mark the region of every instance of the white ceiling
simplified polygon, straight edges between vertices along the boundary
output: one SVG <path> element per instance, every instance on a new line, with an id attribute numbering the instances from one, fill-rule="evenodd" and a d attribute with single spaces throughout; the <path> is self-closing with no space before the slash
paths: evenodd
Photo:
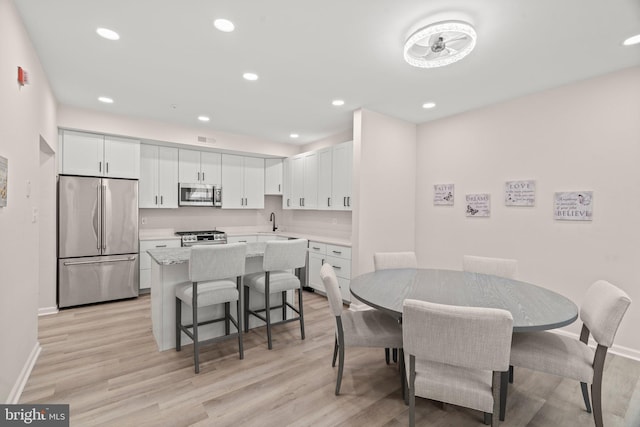
<path id="1" fill-rule="evenodd" d="M 640 46 L 622 47 L 622 40 L 640 32 L 640 2 L 636 0 L 184 0 L 14 0 L 35 46 L 57 98 L 61 104 L 200 127 L 214 135 L 216 130 L 250 135 L 280 142 L 292 142 L 289 133 L 301 134 L 296 143 L 307 143 L 351 128 L 353 111 L 361 107 L 416 123 L 420 123 L 623 68 L 640 65 Z M 460 62 L 438 69 L 417 69 L 403 61 L 403 43 L 411 33 L 428 23 L 453 19 L 471 22 L 479 36 L 476 49 Z M 235 22 L 236 31 L 224 34 L 213 27 L 212 20 L 223 17 Z M 116 30 L 122 38 L 115 42 L 100 38 L 95 32 L 97 26 Z M 244 80 L 241 74 L 251 70 L 261 77 L 255 83 Z M 98 96 L 110 96 L 116 102 L 108 106 L 97 101 Z M 429 100 L 438 103 L 436 109 L 426 110 L 420 106 Z M 196 121 L 198 115 L 210 115 L 211 121 L 205 124 Z M 345 99 L 343 107 L 331 106 L 332 99 Z"/>

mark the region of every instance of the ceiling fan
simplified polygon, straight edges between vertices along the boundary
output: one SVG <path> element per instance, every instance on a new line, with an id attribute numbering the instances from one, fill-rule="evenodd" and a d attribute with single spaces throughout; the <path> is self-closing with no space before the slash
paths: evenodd
<path id="1" fill-rule="evenodd" d="M 405 44 L 404 53 L 405 60 L 410 64 L 417 67 L 426 68 L 438 67 L 450 64 L 459 60 L 468 55 L 475 46 L 477 36 L 474 29 L 467 23 L 455 21 L 447 21 L 430 25 L 419 30 L 410 37 Z"/>

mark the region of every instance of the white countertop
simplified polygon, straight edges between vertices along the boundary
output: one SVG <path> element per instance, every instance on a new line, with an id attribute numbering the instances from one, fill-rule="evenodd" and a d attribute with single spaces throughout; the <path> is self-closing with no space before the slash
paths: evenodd
<path id="1" fill-rule="evenodd" d="M 264 235 L 270 235 L 294 238 L 303 238 L 308 240 L 337 245 L 351 247 L 351 242 L 347 239 L 335 237 L 309 234 L 305 233 L 282 231 L 270 232 L 272 231 L 260 231 L 254 227 L 252 228 L 242 228 L 236 227 L 226 230 L 222 227 L 222 231 L 226 232 L 228 236 Z M 139 229 L 139 240 L 143 241 L 148 240 L 160 240 L 171 239 L 180 240 L 180 236 L 175 235 L 175 229 Z"/>

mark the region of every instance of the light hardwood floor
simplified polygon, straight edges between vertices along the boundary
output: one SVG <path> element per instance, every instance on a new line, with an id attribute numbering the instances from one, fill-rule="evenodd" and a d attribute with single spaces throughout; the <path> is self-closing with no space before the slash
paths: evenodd
<path id="1" fill-rule="evenodd" d="M 267 351 L 265 328 L 253 330 L 245 336 L 245 360 L 238 360 L 236 339 L 209 345 L 202 349 L 200 374 L 194 375 L 191 346 L 184 347 L 182 352 L 169 351 L 158 352 L 151 330 L 149 296 L 118 302 L 64 310 L 57 314 L 40 318 L 39 340 L 43 349 L 22 395 L 21 403 L 70 403 L 71 426 L 103 425 L 108 426 L 390 426 L 408 425 L 408 411 L 402 400 L 398 373 L 395 365 L 385 365 L 382 349 L 347 349 L 345 372 L 340 396 L 334 396 L 336 369 L 331 367 L 334 325 L 325 297 L 304 292 L 306 339 L 300 341 L 298 323 L 291 323 L 274 327 L 274 350 Z M 592 416 L 584 411 L 579 383 L 516 368 L 516 382 L 510 388 L 505 426 L 583 427 L 593 425 Z M 640 363 L 610 354 L 605 367 L 603 399 L 605 427 L 640 427 Z M 481 412 L 417 399 L 417 425 L 466 427 L 483 425 Z"/>

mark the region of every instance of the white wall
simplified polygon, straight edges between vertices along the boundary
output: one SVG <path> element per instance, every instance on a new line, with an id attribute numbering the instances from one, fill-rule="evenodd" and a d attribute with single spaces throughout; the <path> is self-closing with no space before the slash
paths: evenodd
<path id="1" fill-rule="evenodd" d="M 51 250 L 51 242 L 55 240 L 55 228 L 41 231 L 38 222 L 32 222 L 32 209 L 52 209 L 48 200 L 43 206 L 39 201 L 43 191 L 51 191 L 55 186 L 55 175 L 50 175 L 40 167 L 40 146 L 42 137 L 47 153 L 55 152 L 57 147 L 56 104 L 45 75 L 13 3 L 8 0 L 0 0 L 0 108 L 0 155 L 9 160 L 8 193 L 8 206 L 0 209 L 0 326 L 0 401 L 13 402 L 17 399 L 30 368 L 38 353 L 37 326 L 39 283 L 39 273 L 49 281 L 52 274 L 55 281 L 55 269 L 51 270 L 51 263 L 40 264 L 40 243 Z M 17 81 L 17 66 L 27 69 L 30 83 L 20 88 Z M 50 216 L 52 212 L 46 211 L 44 216 Z M 54 259 L 55 252 L 47 254 Z"/>
<path id="2" fill-rule="evenodd" d="M 373 253 L 380 251 L 391 251 L 414 250 L 415 242 L 416 145 L 416 125 L 411 123 L 366 110 L 359 110 L 354 113 L 354 159 L 353 192 L 352 276 L 373 270 Z"/>
<path id="3" fill-rule="evenodd" d="M 597 279 L 606 279 L 625 290 L 634 301 L 621 326 L 616 341 L 618 351 L 640 357 L 640 337 L 634 326 L 640 324 L 640 226 L 636 218 L 640 209 L 640 167 L 640 68 L 632 68 L 615 73 L 422 125 L 418 127 L 416 209 L 416 248 L 421 266 L 460 269 L 464 253 L 518 259 L 520 279 L 558 291 L 579 304 L 586 288 Z M 592 222 L 557 221 L 553 219 L 553 192 L 594 190 L 594 212 Z M 505 180 L 536 180 L 536 207 L 506 207 L 503 200 Z M 470 193 L 491 193 L 491 218 L 465 218 L 464 196 Z M 455 207 L 433 207 L 433 184 L 455 183 Z M 580 321 L 567 328 L 570 332 L 579 333 Z"/>
<path id="4" fill-rule="evenodd" d="M 274 142 L 244 135 L 227 133 L 213 130 L 205 126 L 194 126 L 190 127 L 158 121 L 111 114 L 102 111 L 81 109 L 65 106 L 60 106 L 58 113 L 58 123 L 59 127 L 132 137 L 141 139 L 199 146 L 207 149 L 226 150 L 286 157 L 299 153 L 299 147 L 295 145 Z M 216 139 L 213 144 L 198 143 L 198 136 Z"/>

